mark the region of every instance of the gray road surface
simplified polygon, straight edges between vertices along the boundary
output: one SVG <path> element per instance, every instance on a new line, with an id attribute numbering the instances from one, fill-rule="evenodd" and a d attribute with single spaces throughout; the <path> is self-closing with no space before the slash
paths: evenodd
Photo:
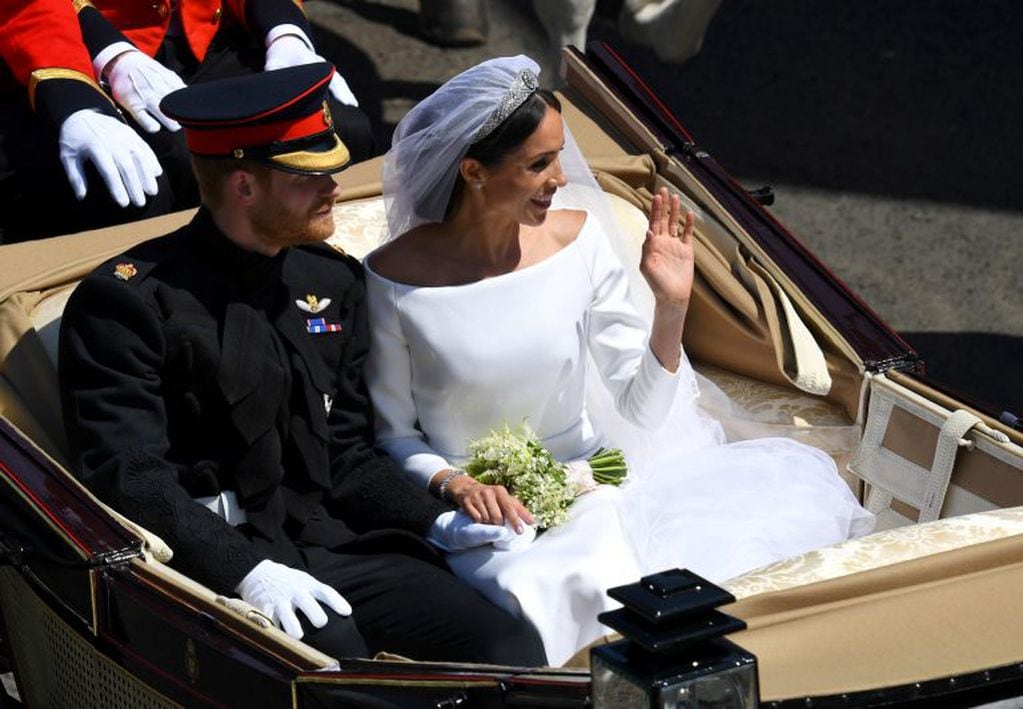
<path id="1" fill-rule="evenodd" d="M 777 193 L 774 213 L 926 357 L 931 375 L 997 406 L 1023 414 L 1023 141 L 1023 81 L 1023 5 L 1016 0 L 866 0 L 820 3 L 803 0 L 726 0 L 708 29 L 702 53 L 683 66 L 664 65 L 650 50 L 625 43 L 614 30 L 614 0 L 601 1 L 590 38 L 611 41 L 661 95 L 702 146 L 747 186 L 773 185 Z M 309 0 L 307 6 L 325 54 L 336 60 L 375 123 L 383 146 L 400 115 L 449 76 L 487 57 L 524 52 L 540 59 L 550 77 L 557 63 L 526 0 L 489 0 L 491 37 L 483 47 L 452 50 L 435 47 L 418 38 L 415 0 Z"/>

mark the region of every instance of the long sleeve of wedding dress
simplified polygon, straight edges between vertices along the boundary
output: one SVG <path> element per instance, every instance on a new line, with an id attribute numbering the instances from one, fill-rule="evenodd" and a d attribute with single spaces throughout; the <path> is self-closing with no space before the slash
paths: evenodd
<path id="1" fill-rule="evenodd" d="M 375 410 L 377 442 L 407 473 L 426 488 L 435 473 L 450 466 L 450 462 L 426 443 L 424 435 L 416 426 L 418 420 L 412 388 L 412 362 L 408 344 L 401 329 L 397 305 L 397 284 L 386 280 L 369 271 L 370 276 L 367 280 L 369 316 L 371 325 L 371 353 L 367 363 L 367 377 Z"/>

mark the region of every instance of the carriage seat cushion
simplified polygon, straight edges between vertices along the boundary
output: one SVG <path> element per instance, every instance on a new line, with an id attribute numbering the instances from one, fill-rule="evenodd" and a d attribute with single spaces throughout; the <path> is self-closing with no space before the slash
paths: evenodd
<path id="1" fill-rule="evenodd" d="M 780 591 L 874 569 L 930 555 L 1017 535 L 1023 535 L 1023 507 L 1012 507 L 946 518 L 882 531 L 776 562 L 734 578 L 721 584 L 738 599 L 769 592 Z"/>

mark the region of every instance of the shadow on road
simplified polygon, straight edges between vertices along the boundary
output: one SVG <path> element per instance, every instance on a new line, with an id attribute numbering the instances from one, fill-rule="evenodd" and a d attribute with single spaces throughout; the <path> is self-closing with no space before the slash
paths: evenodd
<path id="1" fill-rule="evenodd" d="M 369 21 L 389 26 L 407 37 L 419 40 L 421 36 L 419 29 L 418 12 L 406 9 L 363 0 L 334 0 L 332 1 L 351 10 Z"/>
<path id="2" fill-rule="evenodd" d="M 996 413 L 1007 410 L 1023 418 L 1023 337 L 984 333 L 942 332 L 903 332 L 903 336 L 922 356 L 926 364 L 928 377 L 962 393 L 964 397 L 983 404 Z"/>
<path id="3" fill-rule="evenodd" d="M 613 16 L 603 12 L 591 27 L 590 39 L 605 39 L 618 46 L 702 144 L 733 174 L 819 188 L 1020 211 L 1018 169 L 1023 157 L 1023 132 L 1018 128 L 1023 109 L 1023 91 L 1019 91 L 1019 69 L 1023 64 L 1023 6 L 1016 0 L 964 3 L 959 0 L 866 0 L 843 3 L 813 3 L 802 0 L 733 0 L 723 3 L 708 30 L 701 53 L 675 71 L 666 72 L 652 51 L 627 44 L 615 33 Z"/>

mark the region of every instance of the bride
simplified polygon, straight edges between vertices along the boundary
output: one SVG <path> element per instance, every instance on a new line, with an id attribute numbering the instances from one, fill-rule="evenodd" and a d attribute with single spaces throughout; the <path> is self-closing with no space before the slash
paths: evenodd
<path id="1" fill-rule="evenodd" d="M 693 216 L 664 190 L 654 197 L 640 264 L 641 278 L 632 283 L 618 256 L 622 241 L 605 200 L 562 119 L 557 97 L 538 87 L 537 64 L 522 56 L 489 60 L 458 75 L 409 112 L 399 124 L 384 164 L 384 189 L 390 239 L 366 259 L 372 339 L 368 377 L 377 416 L 378 442 L 414 479 L 479 522 L 507 525 L 529 538 L 533 517 L 505 488 L 480 484 L 461 472 L 469 444 L 502 424 L 526 423 L 561 462 L 585 459 L 601 446 L 624 448 L 629 462 L 629 480 L 621 488 L 598 486 L 572 503 L 568 521 L 510 549 L 489 546 L 447 555 L 452 571 L 501 607 L 530 619 L 542 636 L 550 663 L 557 665 L 606 632 L 596 615 L 615 606 L 604 590 L 677 565 L 719 581 L 772 561 L 864 533 L 873 525 L 823 452 L 781 437 L 725 444 L 719 425 L 699 411 L 695 376 L 680 346 L 693 282 Z"/>

